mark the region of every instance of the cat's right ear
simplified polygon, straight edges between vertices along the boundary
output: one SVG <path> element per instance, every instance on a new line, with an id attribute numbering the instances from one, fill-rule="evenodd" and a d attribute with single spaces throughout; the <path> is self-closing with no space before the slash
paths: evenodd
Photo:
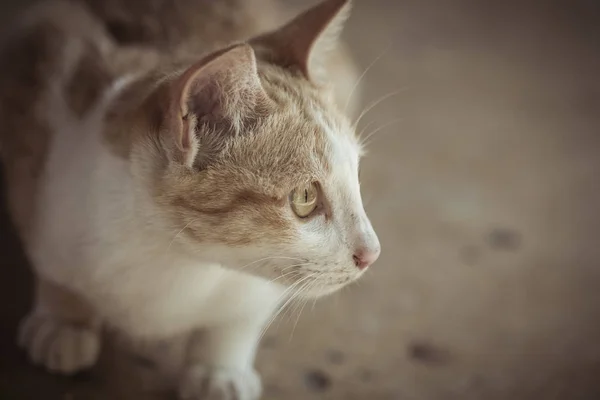
<path id="1" fill-rule="evenodd" d="M 325 61 L 329 54 L 338 44 L 341 32 L 345 22 L 349 16 L 351 7 L 351 0 L 321 0 L 321 2 L 310 8 L 278 29 L 254 38 L 251 42 L 261 53 L 263 57 L 272 62 L 283 67 L 298 71 L 307 79 L 315 83 L 323 83 L 326 79 L 324 69 Z"/>
<path id="2" fill-rule="evenodd" d="M 253 49 L 247 44 L 238 44 L 213 54 L 191 66 L 170 83 L 168 109 L 166 113 L 166 127 L 169 135 L 174 141 L 175 147 L 173 156 L 188 167 L 192 167 L 203 150 L 199 146 L 205 142 L 216 146 L 215 142 L 228 140 L 226 136 L 243 129 L 244 120 L 259 108 L 263 109 L 269 102 L 258 75 L 256 59 Z M 209 138 L 203 138 L 197 128 L 200 123 L 208 123 L 214 127 Z M 224 125 L 224 129 L 218 129 L 220 124 Z"/>

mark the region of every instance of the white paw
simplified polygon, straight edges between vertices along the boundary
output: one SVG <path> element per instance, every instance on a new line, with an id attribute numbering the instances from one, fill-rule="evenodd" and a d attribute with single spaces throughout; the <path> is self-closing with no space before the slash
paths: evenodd
<path id="1" fill-rule="evenodd" d="M 73 374 L 94 365 L 98 357 L 100 348 L 100 337 L 98 332 L 85 326 L 70 324 L 50 316 L 33 314 L 26 317 L 21 324 L 19 332 L 19 346 L 26 350 L 32 362 L 36 365 L 43 366 L 52 372 L 66 374 Z"/>
<path id="2" fill-rule="evenodd" d="M 255 370 L 251 369 L 243 370 L 224 368 L 209 368 L 201 366 L 195 366 L 188 370 L 185 375 L 179 389 L 179 396 L 181 400 L 257 400 L 261 396 L 262 388 L 260 377 Z"/>

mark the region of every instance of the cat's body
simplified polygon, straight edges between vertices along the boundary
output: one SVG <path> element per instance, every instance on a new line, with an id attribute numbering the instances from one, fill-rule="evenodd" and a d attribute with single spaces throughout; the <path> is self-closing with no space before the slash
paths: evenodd
<path id="1" fill-rule="evenodd" d="M 224 0 L 218 13 L 206 4 L 190 13 L 208 12 L 180 29 L 148 36 L 117 30 L 118 45 L 105 30 L 105 24 L 115 29 L 109 4 L 99 18 L 74 3 L 48 3 L 30 12 L 3 47 L 0 105 L 0 152 L 4 166 L 10 211 L 37 275 L 37 294 L 34 309 L 22 326 L 20 340 L 34 361 L 56 372 L 71 373 L 94 364 L 98 355 L 100 325 L 108 324 L 134 337 L 157 339 L 197 332 L 190 344 L 188 366 L 178 387 L 181 397 L 200 399 L 255 399 L 260 394 L 260 381 L 252 367 L 257 340 L 271 314 L 291 295 L 317 296 L 328 293 L 359 277 L 379 253 L 379 244 L 362 209 L 357 174 L 360 147 L 339 107 L 332 102 L 346 102 L 353 80 L 331 94 L 316 83 L 323 50 L 335 40 L 347 8 L 344 1 L 328 1 L 272 34 L 256 36 L 271 26 L 256 16 L 262 11 Z M 194 33 L 186 29 L 200 23 L 209 27 Z M 233 40 L 250 40 L 250 44 L 230 44 Z"/>

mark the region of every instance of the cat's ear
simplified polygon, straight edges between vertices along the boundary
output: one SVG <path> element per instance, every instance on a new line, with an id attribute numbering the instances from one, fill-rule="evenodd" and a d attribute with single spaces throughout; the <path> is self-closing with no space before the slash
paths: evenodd
<path id="1" fill-rule="evenodd" d="M 320 83 L 324 78 L 324 65 L 329 52 L 337 46 L 343 26 L 350 14 L 351 0 L 325 0 L 304 12 L 279 29 L 253 39 L 251 43 L 261 50 L 266 58 L 273 63 L 289 68 L 297 69 L 309 80 Z"/>
<path id="2" fill-rule="evenodd" d="M 197 130 L 198 125 L 205 123 L 212 124 L 215 131 L 212 137 L 206 139 L 207 144 L 227 140 L 223 136 L 242 129 L 243 124 L 250 114 L 257 112 L 257 107 L 262 109 L 269 100 L 263 88 L 258 74 L 256 58 L 252 47 L 247 44 L 238 44 L 213 54 L 191 66 L 172 82 L 170 88 L 169 110 L 167 114 L 167 128 L 175 143 L 180 161 L 190 167 L 194 164 L 199 152 L 200 140 Z M 217 132 L 220 124 L 227 126 L 221 132 Z"/>

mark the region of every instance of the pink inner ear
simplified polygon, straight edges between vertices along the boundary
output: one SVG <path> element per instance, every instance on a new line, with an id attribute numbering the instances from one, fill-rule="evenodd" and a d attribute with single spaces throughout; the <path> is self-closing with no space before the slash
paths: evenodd
<path id="1" fill-rule="evenodd" d="M 233 105 L 247 107 L 249 104 L 243 104 L 245 100 L 249 99 L 248 95 L 252 93 L 259 93 L 263 91 L 257 69 L 256 59 L 252 48 L 246 44 L 235 46 L 224 52 L 207 63 L 199 65 L 194 65 L 180 77 L 181 92 L 179 100 L 182 114 L 193 113 L 199 118 L 206 116 L 217 116 L 224 117 L 235 110 L 231 109 Z"/>
<path id="2" fill-rule="evenodd" d="M 170 112 L 171 126 L 179 149 L 184 152 L 191 152 L 196 151 L 198 141 L 195 132 L 196 125 L 199 120 L 210 120 L 216 123 L 227 121 L 235 126 L 240 126 L 242 121 L 261 99 L 269 99 L 265 93 L 258 75 L 256 59 L 252 47 L 247 44 L 240 44 L 220 51 L 194 64 L 186 70 L 172 83 Z M 189 160 L 189 154 L 183 157 Z"/>

